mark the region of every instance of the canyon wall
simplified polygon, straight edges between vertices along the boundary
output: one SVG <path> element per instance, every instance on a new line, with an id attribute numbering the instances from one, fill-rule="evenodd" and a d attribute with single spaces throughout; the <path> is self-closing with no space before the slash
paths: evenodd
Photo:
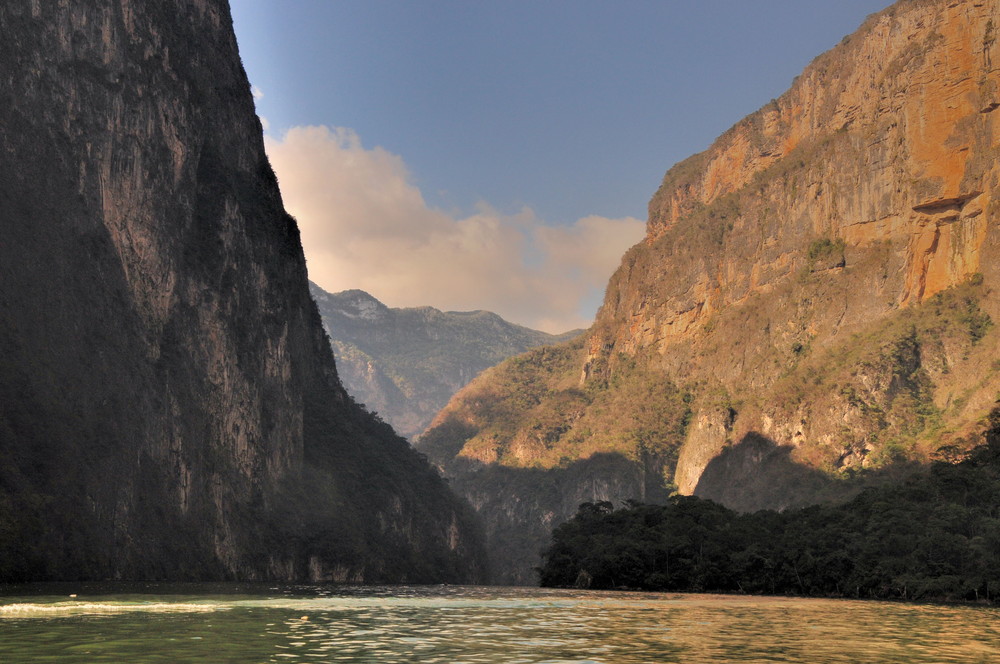
<path id="1" fill-rule="evenodd" d="M 892 481 L 913 464 L 960 454 L 971 445 L 1000 392 L 1000 364 L 996 361 L 1000 271 L 1000 51 L 996 44 L 1000 5 L 997 0 L 905 0 L 867 19 L 857 32 L 811 63 L 786 93 L 721 135 L 709 149 L 670 168 L 650 203 L 646 239 L 626 253 L 584 343 L 563 348 L 563 356 L 535 371 L 511 361 L 459 393 L 426 436 L 430 458 L 466 483 L 489 467 L 567 469 L 599 453 L 616 453 L 631 461 L 644 477 L 661 477 L 661 490 L 709 496 L 741 509 L 781 508 L 843 497 L 870 483 Z M 518 399 L 528 405 L 523 418 L 506 415 Z M 536 560 L 536 551 L 523 551 L 522 573 Z M 643 498 L 639 486 L 612 499 Z"/>
<path id="2" fill-rule="evenodd" d="M 729 437 L 755 430 L 796 447 L 820 446 L 826 455 L 869 453 L 867 442 L 831 433 L 829 428 L 851 423 L 851 403 L 805 406 L 795 415 L 774 397 L 760 399 L 761 390 L 773 389 L 804 352 L 831 348 L 905 307 L 926 302 L 943 291 L 973 282 L 986 290 L 1000 279 L 997 257 L 998 167 L 1000 81 L 995 38 L 996 2 L 934 2 L 908 1 L 869 18 L 859 31 L 813 62 L 784 95 L 723 134 L 709 150 L 673 167 L 650 203 L 647 241 L 629 253 L 611 284 L 587 362 L 651 349 L 672 372 L 712 382 L 749 406 Z M 934 403 L 943 409 L 963 391 L 947 373 L 966 351 L 944 352 L 936 366 L 925 347 L 923 362 L 938 388 Z M 682 491 L 694 491 L 702 467 L 718 450 L 707 453 L 700 431 L 682 453 L 677 482 Z M 958 419 L 980 418 L 996 393 L 980 385 Z M 995 296 L 976 299 L 985 317 L 999 313 Z M 703 409 L 696 420 L 705 423 L 712 415 Z M 725 444 L 717 434 L 709 448 Z"/>
<path id="3" fill-rule="evenodd" d="M 475 580 L 483 576 L 481 545 L 473 516 L 407 443 L 353 402 L 339 382 L 330 347 L 309 290 L 296 222 L 284 212 L 238 52 L 228 7 L 223 0 L 45 2 L 13 0 L 0 6 L 0 106 L 0 208 L 4 216 L 0 255 L 0 580 L 105 578 L 338 580 L 359 582 Z"/>

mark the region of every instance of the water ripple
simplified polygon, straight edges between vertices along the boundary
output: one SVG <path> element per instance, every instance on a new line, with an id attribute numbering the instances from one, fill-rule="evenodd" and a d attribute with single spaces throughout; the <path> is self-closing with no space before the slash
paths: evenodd
<path id="1" fill-rule="evenodd" d="M 534 589 L 408 588 L 387 589 L 323 588 L 270 589 L 252 594 L 200 596 L 195 594 L 115 597 L 83 597 L 71 602 L 64 597 L 0 597 L 0 661 L 80 663 L 145 662 L 358 662 L 444 664 L 593 664 L 769 662 L 824 664 L 940 664 L 1000 661 L 1000 610 L 983 607 L 960 607 L 777 598 L 575 592 Z"/>

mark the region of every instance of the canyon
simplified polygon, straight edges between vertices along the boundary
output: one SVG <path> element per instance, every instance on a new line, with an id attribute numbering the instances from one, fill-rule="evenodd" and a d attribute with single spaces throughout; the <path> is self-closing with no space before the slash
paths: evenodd
<path id="1" fill-rule="evenodd" d="M 419 444 L 485 518 L 491 543 L 506 542 L 512 530 L 531 534 L 494 559 L 499 577 L 511 583 L 528 583 L 550 530 L 586 501 L 662 501 L 672 493 L 696 494 L 741 510 L 780 509 L 849 497 L 866 486 L 894 481 L 930 459 L 958 458 L 977 441 L 1000 394 L 1000 363 L 996 362 L 1000 233 L 996 222 L 1000 206 L 1000 54 L 995 43 L 1000 4 L 996 0 L 904 0 L 868 18 L 856 32 L 809 64 L 787 92 L 723 133 L 709 149 L 671 167 L 650 202 L 646 239 L 628 251 L 610 283 L 595 323 L 580 340 L 515 358 L 484 374 L 456 395 Z"/>

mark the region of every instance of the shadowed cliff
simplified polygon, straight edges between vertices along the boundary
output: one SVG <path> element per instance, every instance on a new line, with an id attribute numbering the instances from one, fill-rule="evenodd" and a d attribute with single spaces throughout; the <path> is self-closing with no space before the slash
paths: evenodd
<path id="1" fill-rule="evenodd" d="M 222 0 L 44 2 L 13 0 L 0 6 L 0 107 L 0 208 L 4 217 L 0 246 L 0 579 L 261 579 L 358 581 L 468 581 L 482 578 L 482 551 L 474 519 L 423 459 L 387 426 L 355 405 L 340 385 L 326 336 L 311 298 L 296 223 L 285 212 L 264 150 L 247 80 L 240 63 L 227 4 Z"/>
<path id="2" fill-rule="evenodd" d="M 693 494 L 743 512 L 756 512 L 760 510 L 783 511 L 819 503 L 842 502 L 867 488 L 896 483 L 926 467 L 918 463 L 898 460 L 877 468 L 854 473 L 830 474 L 795 459 L 793 445 L 781 445 L 755 432 L 749 432 L 737 443 L 727 447 L 708 464 L 702 473 Z"/>

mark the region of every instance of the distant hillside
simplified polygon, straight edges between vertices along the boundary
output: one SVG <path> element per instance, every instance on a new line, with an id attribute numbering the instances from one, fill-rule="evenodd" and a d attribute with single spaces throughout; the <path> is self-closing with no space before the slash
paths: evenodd
<path id="1" fill-rule="evenodd" d="M 332 294 L 310 282 L 310 289 L 332 342 L 340 376 L 349 393 L 395 428 L 401 435 L 412 438 L 422 433 L 454 394 L 482 371 L 530 348 L 567 341 L 583 332 L 578 330 L 559 335 L 552 335 L 510 323 L 493 313 L 484 311 L 460 312 L 443 312 L 431 307 L 407 308 L 390 308 L 363 290 L 350 290 Z"/>

